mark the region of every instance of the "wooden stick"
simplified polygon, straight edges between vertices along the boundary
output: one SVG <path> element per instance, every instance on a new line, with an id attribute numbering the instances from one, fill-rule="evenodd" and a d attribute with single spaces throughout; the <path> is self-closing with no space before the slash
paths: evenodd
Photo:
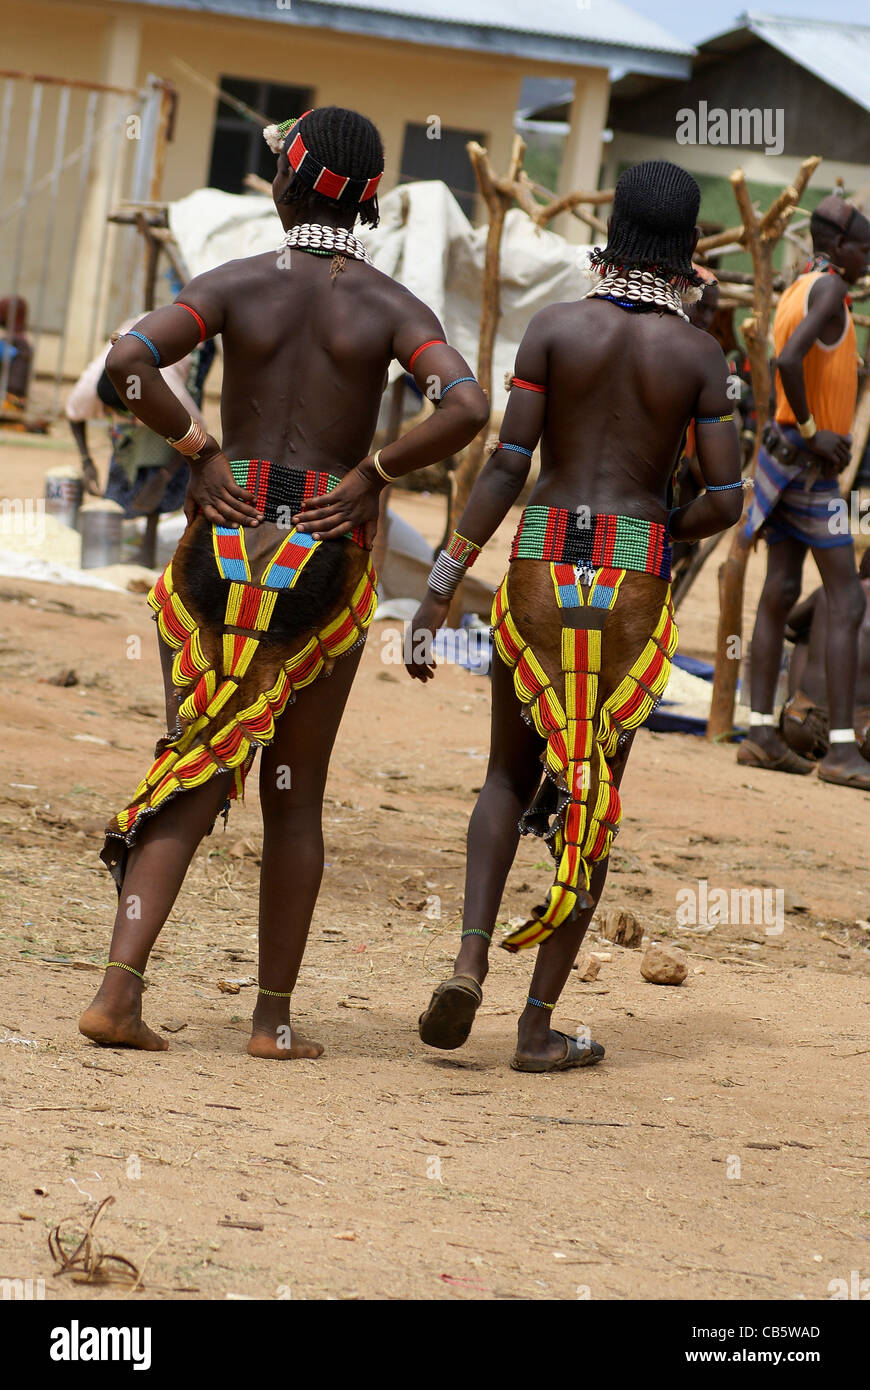
<path id="1" fill-rule="evenodd" d="M 481 315 L 478 348 L 477 379 L 488 399 L 492 400 L 492 365 L 494 345 L 500 314 L 500 254 L 505 215 L 514 197 L 513 190 L 518 181 L 526 146 L 518 134 L 514 139 L 510 164 L 510 194 L 499 189 L 486 150 L 476 142 L 469 142 L 467 148 L 480 191 L 486 203 L 489 221 L 483 274 Z M 454 475 L 449 524 L 452 529 L 464 508 L 483 463 L 488 429 L 488 424 L 469 445 Z M 448 625 L 455 625 L 462 619 L 461 583 L 454 596 L 448 616 Z"/>
<path id="2" fill-rule="evenodd" d="M 737 226 L 699 238 L 696 249 L 696 254 L 704 254 L 719 247 L 733 243 L 740 243 L 741 247 L 745 237 L 745 230 L 744 226 Z"/>

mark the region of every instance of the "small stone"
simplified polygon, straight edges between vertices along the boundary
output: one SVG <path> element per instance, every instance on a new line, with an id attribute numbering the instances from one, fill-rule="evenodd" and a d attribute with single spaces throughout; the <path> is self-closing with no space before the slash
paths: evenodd
<path id="1" fill-rule="evenodd" d="M 606 914 L 600 933 L 607 939 L 615 944 L 630 949 L 640 949 L 643 934 L 641 925 L 635 915 L 627 909 L 613 909 Z"/>
<path id="2" fill-rule="evenodd" d="M 587 982 L 591 982 L 595 980 L 600 972 L 601 962 L 594 955 L 585 952 L 580 954 L 574 968 L 578 971 L 578 978 L 582 981 Z"/>
<path id="3" fill-rule="evenodd" d="M 686 978 L 689 968 L 686 954 L 677 948 L 659 943 L 652 943 L 646 948 L 641 963 L 641 973 L 646 980 L 655 984 L 680 985 Z"/>
<path id="4" fill-rule="evenodd" d="M 695 975 L 702 975 L 706 973 L 705 968 L 700 966 L 698 966 L 693 969 L 692 973 Z"/>
<path id="5" fill-rule="evenodd" d="M 612 955 L 610 952 L 602 951 L 591 952 L 592 957 L 600 963 L 609 963 L 612 959 Z"/>

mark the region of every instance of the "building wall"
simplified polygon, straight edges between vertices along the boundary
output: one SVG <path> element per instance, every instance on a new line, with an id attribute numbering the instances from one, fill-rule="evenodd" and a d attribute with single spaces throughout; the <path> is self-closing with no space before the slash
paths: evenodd
<path id="1" fill-rule="evenodd" d="M 504 169 L 508 162 L 522 77 L 534 73 L 578 79 L 578 112 L 584 118 L 571 143 L 567 186 L 575 170 L 595 186 L 606 102 L 607 74 L 602 71 L 347 36 L 268 23 L 168 12 L 161 8 L 95 0 L 0 0 L 3 68 L 127 86 L 145 84 L 149 74 L 172 81 L 179 93 L 174 139 L 167 149 L 162 195 L 167 202 L 181 197 L 207 182 L 218 96 L 209 87 L 225 75 L 313 87 L 316 104 L 337 104 L 361 109 L 379 125 L 386 148 L 385 191 L 398 183 L 405 124 L 438 116 L 444 126 L 484 132 L 494 167 Z M 113 290 L 100 275 L 107 262 L 104 214 L 106 190 L 112 179 L 103 156 L 93 168 L 72 297 L 65 307 L 61 271 L 44 308 L 40 368 L 49 367 L 44 352 L 66 309 L 70 336 L 66 372 L 79 370 L 92 346 L 93 304 L 100 306 L 101 327 L 109 327 L 118 295 L 118 265 Z M 29 97 L 20 83 L 5 191 L 0 191 L 0 208 L 22 173 Z M 61 244 L 73 229 L 75 182 L 69 178 L 57 212 L 57 235 Z M 37 237 L 22 272 L 21 291 L 34 303 L 40 256 Z M 37 167 L 42 171 L 50 165 L 54 114 L 47 100 L 45 128 L 40 127 Z M 119 247 L 124 264 L 130 264 L 132 231 L 112 229 L 108 245 Z M 84 96 L 76 95 L 72 107 L 80 115 Z M 279 121 L 295 112 L 265 112 Z M 0 224 L 0 253 L 8 252 Z"/>
<path id="2" fill-rule="evenodd" d="M 783 157 L 823 153 L 827 159 L 866 165 L 870 156 L 870 113 L 762 41 L 717 61 L 698 63 L 692 78 L 660 88 L 634 100 L 621 100 L 616 92 L 612 100 L 609 121 L 615 131 L 672 139 L 677 126 L 676 113 L 682 108 L 696 109 L 700 101 L 725 110 L 745 108 L 768 108 L 783 110 Z"/>

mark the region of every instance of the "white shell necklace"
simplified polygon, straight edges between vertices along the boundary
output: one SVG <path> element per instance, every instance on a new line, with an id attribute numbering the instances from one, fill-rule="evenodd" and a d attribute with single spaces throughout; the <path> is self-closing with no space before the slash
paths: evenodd
<path id="1" fill-rule="evenodd" d="M 289 248 L 295 248 L 316 254 L 354 258 L 370 265 L 374 264 L 363 243 L 348 230 L 320 224 L 300 224 L 291 228 L 284 236 L 283 245 Z"/>
<path id="2" fill-rule="evenodd" d="M 680 294 L 675 287 L 662 277 L 651 271 L 638 269 L 619 270 L 614 268 L 605 273 L 598 284 L 583 297 L 598 297 L 610 299 L 629 307 L 645 306 L 674 313 L 689 321 L 683 308 Z"/>

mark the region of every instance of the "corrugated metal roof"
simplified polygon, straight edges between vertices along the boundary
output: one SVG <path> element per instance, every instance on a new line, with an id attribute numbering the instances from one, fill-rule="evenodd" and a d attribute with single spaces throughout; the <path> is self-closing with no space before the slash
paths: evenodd
<path id="1" fill-rule="evenodd" d="M 379 11 L 412 18 L 431 19 L 436 16 L 442 22 L 538 34 L 686 54 L 694 52 L 692 45 L 670 33 L 658 23 L 634 11 L 617 0 L 607 0 L 607 4 L 590 3 L 587 8 L 573 0 L 500 0 L 440 0 L 436 11 L 423 0 L 361 0 L 340 0 L 341 6 L 358 10 Z"/>
<path id="2" fill-rule="evenodd" d="M 864 108 L 870 111 L 870 27 L 852 23 L 817 20 L 792 19 L 760 13 L 751 12 L 743 17 L 746 28 L 799 65 Z"/>
<path id="3" fill-rule="evenodd" d="M 673 77 L 688 76 L 693 46 L 617 0 L 590 0 L 588 7 L 579 0 L 452 0 L 441 0 L 436 9 L 426 0 L 293 0 L 289 8 L 278 8 L 274 0 L 120 0 L 180 11 L 248 18 L 291 26 L 318 27 L 349 33 L 363 33 L 390 39 L 463 48 L 542 61 L 612 67 Z"/>

